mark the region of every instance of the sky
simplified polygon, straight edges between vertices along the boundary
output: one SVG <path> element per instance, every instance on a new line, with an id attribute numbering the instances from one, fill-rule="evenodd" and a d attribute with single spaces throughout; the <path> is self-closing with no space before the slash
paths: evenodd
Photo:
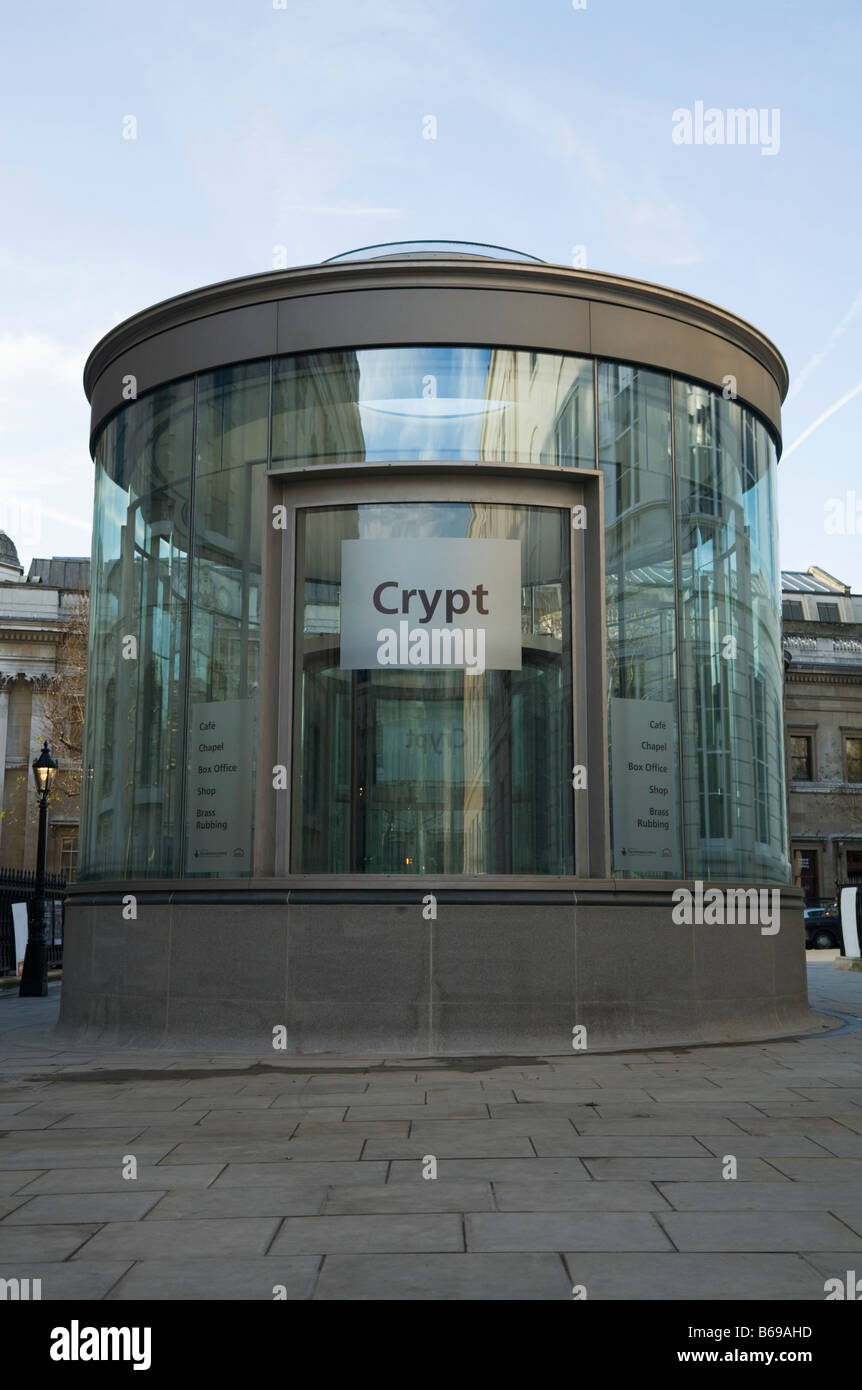
<path id="1" fill-rule="evenodd" d="M 589 268 L 640 278 L 696 294 L 742 316 L 771 337 L 788 361 L 792 386 L 783 413 L 785 453 L 778 471 L 782 568 L 821 566 L 862 593 L 862 186 L 859 151 L 862 9 L 857 0 L 725 0 L 720 6 L 695 0 L 532 0 L 154 0 L 130 6 L 103 0 L 17 2 L 0 19 L 1 215 L 0 222 L 0 527 L 13 536 L 25 567 L 34 555 L 89 554 L 93 475 L 81 371 L 91 347 L 116 323 L 153 303 L 205 284 L 273 269 L 273 248 L 284 247 L 288 265 L 308 264 L 360 245 L 446 237 L 505 245 L 563 265 L 585 256 Z M 754 108 L 759 114 L 754 143 L 677 143 L 684 112 L 700 103 L 711 109 Z"/>

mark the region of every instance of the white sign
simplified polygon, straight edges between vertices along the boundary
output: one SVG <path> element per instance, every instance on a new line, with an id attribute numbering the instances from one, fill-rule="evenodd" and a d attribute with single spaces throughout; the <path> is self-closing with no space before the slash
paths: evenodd
<path id="1" fill-rule="evenodd" d="M 17 973 L 18 979 L 22 976 L 28 936 L 28 914 L 27 903 L 12 903 L 13 926 L 15 947 L 15 957 L 17 965 Z"/>
<path id="2" fill-rule="evenodd" d="M 254 702 L 248 699 L 190 704 L 189 714 L 189 739 L 186 820 L 187 868 L 191 872 L 216 872 L 225 876 L 241 876 L 250 872 L 252 809 L 252 761 L 255 709 Z"/>
<path id="3" fill-rule="evenodd" d="M 859 892 L 859 886 L 855 885 L 842 887 L 839 899 L 844 950 L 844 956 L 851 959 L 858 959 L 860 955 L 860 942 L 857 913 L 857 896 Z"/>
<path id="4" fill-rule="evenodd" d="M 647 876 L 659 873 L 675 876 L 681 873 L 679 798 L 675 745 L 676 707 L 673 701 L 660 701 L 612 698 L 611 707 L 613 838 L 613 869 L 640 872 Z"/>
<path id="5" fill-rule="evenodd" d="M 479 676 L 485 670 L 521 670 L 521 581 L 520 542 L 515 540 L 426 539 L 342 540 L 341 645 L 341 669 L 404 668 L 450 668 Z"/>

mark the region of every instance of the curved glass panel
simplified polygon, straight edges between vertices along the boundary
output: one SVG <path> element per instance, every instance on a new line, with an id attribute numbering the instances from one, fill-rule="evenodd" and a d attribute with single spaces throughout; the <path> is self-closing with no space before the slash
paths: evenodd
<path id="1" fill-rule="evenodd" d="M 488 348 L 417 347 L 360 350 L 298 355 L 275 360 L 273 375 L 272 465 L 295 466 L 382 461 L 450 461 L 556 465 L 594 468 L 593 362 L 563 355 Z"/>
<path id="2" fill-rule="evenodd" d="M 742 406 L 706 389 L 677 381 L 674 390 L 678 531 L 680 687 L 683 728 L 683 791 L 687 874 L 693 878 L 786 880 L 788 873 L 785 819 L 782 718 L 783 672 L 776 549 L 773 463 L 762 426 Z"/>
<path id="3" fill-rule="evenodd" d="M 300 515 L 298 594 L 302 595 L 297 636 L 297 697 L 301 769 L 294 788 L 292 869 L 302 873 L 567 874 L 573 873 L 572 713 L 569 554 L 570 512 L 557 509 L 457 503 L 420 503 L 311 510 Z M 342 542 L 396 538 L 511 539 L 521 542 L 521 669 L 468 674 L 465 670 L 343 670 L 340 664 L 340 625 Z"/>
<path id="4" fill-rule="evenodd" d="M 187 602 L 194 382 L 182 382 L 154 392 L 126 408 L 105 428 L 97 449 L 85 766 L 82 830 L 83 852 L 80 877 L 171 877 L 181 873 L 182 767 L 186 678 Z"/>
<path id="5" fill-rule="evenodd" d="M 269 396 L 269 363 L 227 368 L 198 378 L 196 464 L 185 814 L 185 873 L 190 876 L 242 877 L 252 873 L 260 614 L 261 536 L 260 522 L 267 455 Z"/>
<path id="6" fill-rule="evenodd" d="M 607 621 L 608 719 L 613 875 L 621 877 L 680 877 L 682 869 L 677 691 L 670 380 L 662 374 L 603 362 L 598 367 L 599 463 L 603 474 Z M 666 744 L 665 748 L 642 749 L 643 743 Z"/>
<path id="7" fill-rule="evenodd" d="M 552 353 L 434 345 L 300 355 L 229 367 L 158 389 L 129 404 L 106 425 L 97 442 L 87 722 L 80 878 L 244 877 L 252 872 L 265 469 L 383 461 L 601 468 L 604 499 L 612 875 L 788 881 L 782 716 L 783 672 L 777 562 L 774 447 L 765 426 L 744 405 L 662 373 Z M 555 770 L 571 765 L 572 648 L 566 596 L 570 561 L 556 509 L 487 503 L 478 470 L 473 503 L 363 506 L 305 512 L 297 644 L 302 720 L 295 762 L 293 863 L 310 873 L 574 873 L 571 787 Z M 341 539 L 422 537 L 519 539 L 523 553 L 521 671 L 341 670 L 337 637 Z"/>
<path id="8" fill-rule="evenodd" d="M 445 240 L 432 240 L 385 243 L 358 248 L 327 259 L 323 264 L 332 264 L 346 261 L 376 259 L 390 257 L 420 257 L 424 255 L 458 255 L 544 264 L 539 258 L 507 248 L 487 244 Z"/>

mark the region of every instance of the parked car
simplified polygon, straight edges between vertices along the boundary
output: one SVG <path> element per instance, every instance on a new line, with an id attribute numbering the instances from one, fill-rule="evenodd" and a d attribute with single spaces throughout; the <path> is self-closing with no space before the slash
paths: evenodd
<path id="1" fill-rule="evenodd" d="M 843 938 L 840 914 L 836 904 L 825 907 L 807 909 L 804 913 L 807 949 L 843 949 Z"/>

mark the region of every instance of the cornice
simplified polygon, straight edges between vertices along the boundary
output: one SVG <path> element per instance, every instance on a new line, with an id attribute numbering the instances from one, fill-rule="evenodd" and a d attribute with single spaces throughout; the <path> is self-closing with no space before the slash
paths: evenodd
<path id="1" fill-rule="evenodd" d="M 783 402 L 788 386 L 788 367 L 781 353 L 766 335 L 741 317 L 710 302 L 666 286 L 599 271 L 570 269 L 564 266 L 465 258 L 375 260 L 304 266 L 223 281 L 175 296 L 129 317 L 107 333 L 90 353 L 84 368 L 84 388 L 90 401 L 96 382 L 112 361 L 154 335 L 224 311 L 305 297 L 368 290 L 440 288 L 530 292 L 647 311 L 717 334 L 752 357 L 772 376 Z"/>

